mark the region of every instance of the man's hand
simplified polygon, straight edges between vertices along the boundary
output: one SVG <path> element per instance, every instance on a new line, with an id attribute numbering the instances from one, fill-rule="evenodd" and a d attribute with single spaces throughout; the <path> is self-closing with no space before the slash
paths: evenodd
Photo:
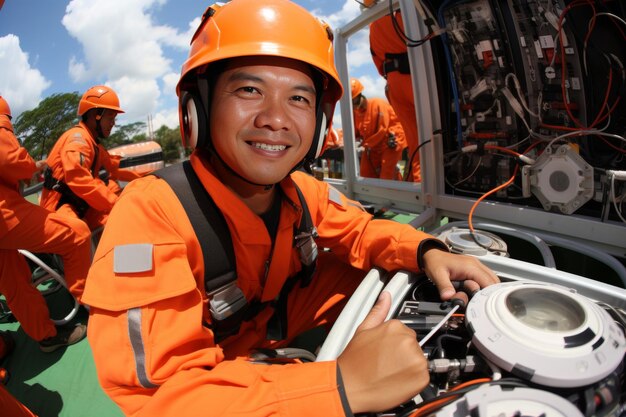
<path id="1" fill-rule="evenodd" d="M 480 262 L 477 258 L 466 255 L 454 254 L 434 248 L 424 253 L 423 257 L 424 267 L 424 271 L 429 278 L 437 287 L 442 300 L 448 300 L 453 297 L 461 299 L 466 303 L 469 301 L 466 292 L 472 293 L 487 286 L 500 282 L 499 278 L 495 274 L 492 270 Z M 451 281 L 464 281 L 465 292 L 457 292 Z"/>
<path id="2" fill-rule="evenodd" d="M 429 382 L 427 362 L 417 341 L 415 332 L 396 319 L 384 322 L 391 305 L 391 295 L 385 291 L 356 331 L 355 335 L 337 360 L 342 376 L 348 401 L 353 413 L 385 411 L 399 405 L 409 400 L 419 393 Z"/>
<path id="3" fill-rule="evenodd" d="M 40 160 L 35 162 L 36 168 L 36 172 L 40 172 L 45 169 L 47 165 L 47 161 L 45 160 Z"/>

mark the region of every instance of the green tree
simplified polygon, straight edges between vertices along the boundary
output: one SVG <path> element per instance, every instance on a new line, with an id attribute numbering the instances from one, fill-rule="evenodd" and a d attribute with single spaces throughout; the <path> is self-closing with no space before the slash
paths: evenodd
<path id="1" fill-rule="evenodd" d="M 155 141 L 162 147 L 164 162 L 167 164 L 174 162 L 180 159 L 181 148 L 182 148 L 180 132 L 178 128 L 174 129 L 171 129 L 164 125 L 155 132 Z"/>
<path id="2" fill-rule="evenodd" d="M 14 129 L 16 135 L 34 159 L 42 159 L 47 155 L 56 141 L 61 135 L 65 131 L 78 122 L 78 117 L 76 113 L 80 99 L 78 92 L 72 93 L 54 94 L 42 100 L 35 109 L 23 112 L 14 122 Z"/>
<path id="3" fill-rule="evenodd" d="M 147 136 L 145 132 L 146 126 L 146 122 L 135 122 L 129 124 L 116 126 L 116 128 L 112 134 L 107 138 L 102 139 L 102 144 L 108 149 L 117 146 L 140 142 L 147 140 Z"/>

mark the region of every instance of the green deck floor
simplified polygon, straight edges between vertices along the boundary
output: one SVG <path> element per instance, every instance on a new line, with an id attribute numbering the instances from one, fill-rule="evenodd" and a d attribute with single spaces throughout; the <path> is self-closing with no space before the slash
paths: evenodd
<path id="1" fill-rule="evenodd" d="M 0 330 L 11 332 L 16 342 L 16 347 L 13 353 L 3 360 L 0 365 L 9 370 L 10 378 L 6 388 L 33 412 L 40 417 L 122 417 L 123 413 L 119 409 L 103 392 L 98 382 L 91 350 L 86 338 L 74 345 L 49 353 L 40 352 L 38 344 L 27 336 L 17 322 L 2 322 L 0 326 Z M 63 294 L 61 290 L 46 297 L 54 317 L 62 317 L 56 315 L 61 305 L 65 308 L 69 307 L 67 293 Z M 73 322 L 87 323 L 87 312 L 82 309 Z"/>

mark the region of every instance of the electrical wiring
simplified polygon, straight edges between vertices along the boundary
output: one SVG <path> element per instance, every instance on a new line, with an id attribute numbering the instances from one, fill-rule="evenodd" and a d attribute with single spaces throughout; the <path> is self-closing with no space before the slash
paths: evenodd
<path id="1" fill-rule="evenodd" d="M 468 224 L 470 231 L 470 236 L 474 239 L 475 243 L 484 248 L 490 251 L 490 248 L 486 247 L 476 238 L 475 234 L 475 230 L 473 226 L 473 216 L 476 209 L 479 204 L 485 199 L 489 196 L 501 190 L 506 188 L 511 185 L 514 181 L 517 174 L 519 170 L 519 165 L 516 165 L 513 174 L 508 181 L 494 188 L 488 192 L 484 194 L 479 198 L 474 203 L 471 208 L 468 215 Z"/>
<path id="2" fill-rule="evenodd" d="M 420 149 L 425 145 L 431 142 L 432 140 L 433 139 L 428 139 L 427 141 L 421 142 L 413 152 L 410 157 L 407 163 L 408 167 L 406 174 L 404 176 L 403 181 L 412 181 L 411 177 L 413 168 L 413 162 L 415 157 L 419 152 Z"/>
<path id="3" fill-rule="evenodd" d="M 452 90 L 457 122 L 457 137 L 458 147 L 461 148 L 463 143 L 462 132 L 462 128 L 459 96 L 455 73 L 452 65 L 449 47 L 448 46 L 448 38 L 445 32 L 441 36 L 444 53 L 448 69 L 448 73 Z M 437 13 L 437 16 L 440 27 L 445 27 L 445 20 L 443 14 L 444 9 L 453 1 L 451 0 L 445 0 L 440 6 Z"/>
<path id="4" fill-rule="evenodd" d="M 453 187 L 455 190 L 457 186 L 467 181 L 474 176 L 478 169 L 481 165 L 483 160 L 483 157 L 481 156 L 474 169 L 471 173 L 464 178 L 459 181 L 453 185 Z"/>
<path id="5" fill-rule="evenodd" d="M 392 24 L 395 31 L 399 38 L 404 42 L 407 47 L 417 47 L 422 45 L 445 31 L 437 28 L 426 36 L 424 38 L 416 40 L 411 38 L 405 33 L 403 29 L 398 22 L 396 16 L 398 16 L 397 12 L 393 8 L 393 0 L 389 0 L 389 15 L 391 18 Z"/>
<path id="6" fill-rule="evenodd" d="M 626 26 L 626 20 L 622 19 L 622 18 L 612 13 L 605 12 L 601 12 L 596 14 L 599 16 L 608 16 L 620 22 L 624 25 Z M 626 33 L 618 27 L 618 29 L 622 35 L 622 38 L 626 40 Z"/>
<path id="7" fill-rule="evenodd" d="M 440 321 L 440 322 L 431 329 L 430 332 L 420 339 L 419 344 L 420 347 L 423 347 L 426 342 L 438 331 L 459 308 L 459 305 L 454 305 L 451 309 Z"/>
<path id="8" fill-rule="evenodd" d="M 492 378 L 479 378 L 459 384 L 451 389 L 446 393 L 441 394 L 433 400 L 422 402 L 424 403 L 419 404 L 417 410 L 410 415 L 410 417 L 424 417 L 442 408 L 446 405 L 456 400 L 468 392 L 483 385 L 497 385 L 509 387 L 527 387 L 527 384 L 522 381 L 515 378 L 509 378 L 497 380 L 493 380 Z"/>
<path id="9" fill-rule="evenodd" d="M 623 154 L 626 154 L 626 149 L 620 148 L 617 147 L 605 139 L 606 138 L 601 137 L 600 139 L 608 146 L 615 150 L 615 151 L 619 152 Z M 623 140 L 624 140 L 624 138 L 620 138 Z"/>
<path id="10" fill-rule="evenodd" d="M 617 202 L 617 197 L 615 194 L 615 179 L 616 177 L 614 173 L 611 173 L 610 177 L 610 197 L 613 203 L 615 211 L 618 216 L 621 220 L 622 222 L 626 223 L 626 220 L 623 215 L 620 207 L 618 207 Z M 620 204 L 621 206 L 621 201 Z"/>
<path id="11" fill-rule="evenodd" d="M 539 118 L 539 114 L 534 112 L 530 110 L 526 101 L 523 93 L 521 89 L 521 85 L 517 76 L 513 73 L 508 73 L 505 77 L 505 85 L 508 85 L 509 80 L 512 79 L 518 96 L 518 100 L 526 111 L 529 114 L 534 117 Z"/>
<path id="12" fill-rule="evenodd" d="M 591 8 L 593 13 L 591 19 L 588 24 L 588 29 L 584 41 L 585 49 L 595 26 L 598 14 L 592 1 L 588 0 L 575 0 L 568 5 L 562 12 L 559 18 L 559 22 L 558 27 L 560 52 L 562 57 L 566 57 L 564 43 L 562 37 L 564 36 L 562 29 L 566 14 L 573 8 L 583 6 L 587 6 Z M 594 120 L 588 127 L 592 128 L 606 119 L 611 112 L 615 109 L 621 98 L 618 96 L 612 106 L 608 107 L 607 113 L 604 115 L 604 110 L 607 106 L 612 86 L 613 76 L 613 70 L 609 63 L 609 71 L 606 91 L 604 97 L 604 101 L 599 111 Z M 561 65 L 561 88 L 567 114 L 574 123 L 580 128 L 586 128 L 579 119 L 572 114 L 567 98 L 566 82 L 567 80 L 566 65 Z"/>

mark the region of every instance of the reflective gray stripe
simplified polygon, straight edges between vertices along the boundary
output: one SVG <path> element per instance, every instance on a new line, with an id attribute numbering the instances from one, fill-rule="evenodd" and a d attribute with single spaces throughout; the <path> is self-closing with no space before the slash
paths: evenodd
<path id="1" fill-rule="evenodd" d="M 328 200 L 340 206 L 344 206 L 342 198 L 343 194 L 338 190 L 331 186 L 329 186 L 328 189 L 329 191 L 328 196 Z M 365 211 L 361 204 L 358 202 L 350 200 L 346 198 L 348 206 L 352 206 L 357 208 L 363 211 Z"/>
<path id="2" fill-rule="evenodd" d="M 141 308 L 134 308 L 127 311 L 129 336 L 135 359 L 135 364 L 137 376 L 142 387 L 147 388 L 154 388 L 159 387 L 149 380 L 147 376 L 145 364 L 145 353 L 141 330 Z"/>
<path id="3" fill-rule="evenodd" d="M 363 211 L 365 211 L 363 207 L 360 203 L 353 201 L 349 200 L 348 203 L 349 206 L 352 206 L 357 208 Z"/>

